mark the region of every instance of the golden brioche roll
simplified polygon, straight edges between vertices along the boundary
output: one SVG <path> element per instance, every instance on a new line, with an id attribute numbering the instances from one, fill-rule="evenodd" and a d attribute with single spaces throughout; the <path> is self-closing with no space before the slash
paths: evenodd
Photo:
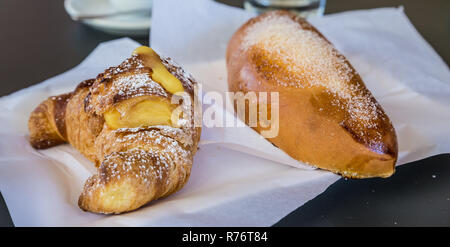
<path id="1" fill-rule="evenodd" d="M 341 55 L 326 38 L 305 20 L 285 11 L 276 11 L 263 14 L 248 21 L 233 35 L 228 45 L 226 57 L 227 62 L 229 90 L 235 92 L 279 92 L 279 130 L 278 135 L 268 140 L 294 158 L 302 162 L 352 178 L 387 177 L 393 174 L 397 157 L 397 143 L 395 131 L 388 117 L 364 84 L 360 76 L 342 54 Z M 251 127 L 260 132 L 264 129 L 259 125 Z M 249 120 L 245 118 L 247 125 Z"/>

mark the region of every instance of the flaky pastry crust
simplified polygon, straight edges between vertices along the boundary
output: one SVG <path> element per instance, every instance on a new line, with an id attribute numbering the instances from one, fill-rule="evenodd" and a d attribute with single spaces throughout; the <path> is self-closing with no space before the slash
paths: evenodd
<path id="1" fill-rule="evenodd" d="M 141 100 L 152 97 L 170 99 L 171 95 L 158 83 L 152 80 L 152 68 L 148 66 L 140 54 L 135 54 L 118 66 L 109 68 L 95 78 L 81 82 L 73 92 L 49 98 L 43 102 L 32 112 L 29 120 L 30 142 L 35 149 L 49 148 L 62 143 L 69 143 L 98 167 L 98 173 L 90 177 L 86 182 L 78 202 L 80 208 L 87 211 L 107 214 L 112 213 L 117 214 L 137 209 L 151 201 L 171 194 L 182 188 L 189 178 L 194 156 L 200 136 L 201 129 L 193 124 L 193 114 L 189 115 L 184 124 L 176 127 L 163 125 L 159 126 L 144 126 L 137 128 L 127 128 L 111 129 L 105 122 L 104 113 L 123 102 L 132 99 Z M 161 61 L 169 72 L 181 82 L 185 91 L 190 95 L 192 104 L 194 103 L 194 88 L 196 81 L 169 58 L 161 58 Z"/>

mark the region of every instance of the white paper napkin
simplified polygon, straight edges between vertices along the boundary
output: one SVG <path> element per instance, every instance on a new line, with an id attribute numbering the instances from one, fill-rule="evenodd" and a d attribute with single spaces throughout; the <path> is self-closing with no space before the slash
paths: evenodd
<path id="1" fill-rule="evenodd" d="M 261 138 L 248 128 L 204 128 L 201 147 L 195 158 L 191 178 L 185 187 L 177 193 L 134 212 L 116 216 L 106 216 L 82 212 L 77 205 L 77 199 L 86 178 L 95 171 L 93 165 L 67 144 L 42 151 L 33 150 L 28 143 L 27 122 L 29 114 L 37 104 L 47 97 L 71 90 L 81 81 L 95 76 L 106 68 L 120 63 L 138 44 L 127 38 L 100 44 L 83 63 L 71 70 L 36 85 L 0 99 L 0 187 L 16 226 L 65 226 L 78 225 L 101 226 L 267 226 L 273 224 L 293 210 L 319 194 L 339 178 L 335 175 L 326 171 L 292 168 L 299 164 Z M 348 12 L 311 20 L 316 27 L 327 36 L 348 59 L 360 73 L 366 84 L 389 115 L 397 131 L 400 151 L 399 164 L 450 151 L 450 99 L 450 72 L 446 65 L 411 25 L 401 9 L 389 9 Z M 224 58 L 224 50 L 229 37 L 250 15 L 240 10 L 204 0 L 190 1 L 158 0 L 154 2 L 152 45 L 158 51 L 173 58 L 184 66 L 202 82 L 206 90 L 226 90 L 226 78 Z M 280 158 L 279 162 L 274 161 L 273 155 Z"/>

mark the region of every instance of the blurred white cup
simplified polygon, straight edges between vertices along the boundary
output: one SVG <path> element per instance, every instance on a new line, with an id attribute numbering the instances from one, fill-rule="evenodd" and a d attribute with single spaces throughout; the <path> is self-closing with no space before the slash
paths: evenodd
<path id="1" fill-rule="evenodd" d="M 151 9 L 153 0 L 110 0 L 111 3 L 114 7 L 116 9 L 119 11 L 123 11 L 141 9 Z"/>

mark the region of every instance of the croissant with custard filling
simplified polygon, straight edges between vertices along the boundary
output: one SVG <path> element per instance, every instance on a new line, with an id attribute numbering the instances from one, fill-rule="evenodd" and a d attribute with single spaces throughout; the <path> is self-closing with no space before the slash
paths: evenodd
<path id="1" fill-rule="evenodd" d="M 109 68 L 95 78 L 82 82 L 73 92 L 49 98 L 40 104 L 31 114 L 29 121 L 30 141 L 32 146 L 38 149 L 48 148 L 63 143 L 69 143 L 95 164 L 99 173 L 90 177 L 86 182 L 78 202 L 80 209 L 100 213 L 121 213 L 136 209 L 153 200 L 170 195 L 182 188 L 189 178 L 194 156 L 200 136 L 200 127 L 194 127 L 193 120 L 194 88 L 196 81 L 170 59 L 161 57 L 148 47 L 139 47 L 134 51 L 133 55 L 118 66 Z M 171 100 L 172 95 L 186 93 L 191 100 L 184 103 L 173 104 Z M 183 107 L 182 113 L 176 116 L 172 113 L 178 107 Z"/>

